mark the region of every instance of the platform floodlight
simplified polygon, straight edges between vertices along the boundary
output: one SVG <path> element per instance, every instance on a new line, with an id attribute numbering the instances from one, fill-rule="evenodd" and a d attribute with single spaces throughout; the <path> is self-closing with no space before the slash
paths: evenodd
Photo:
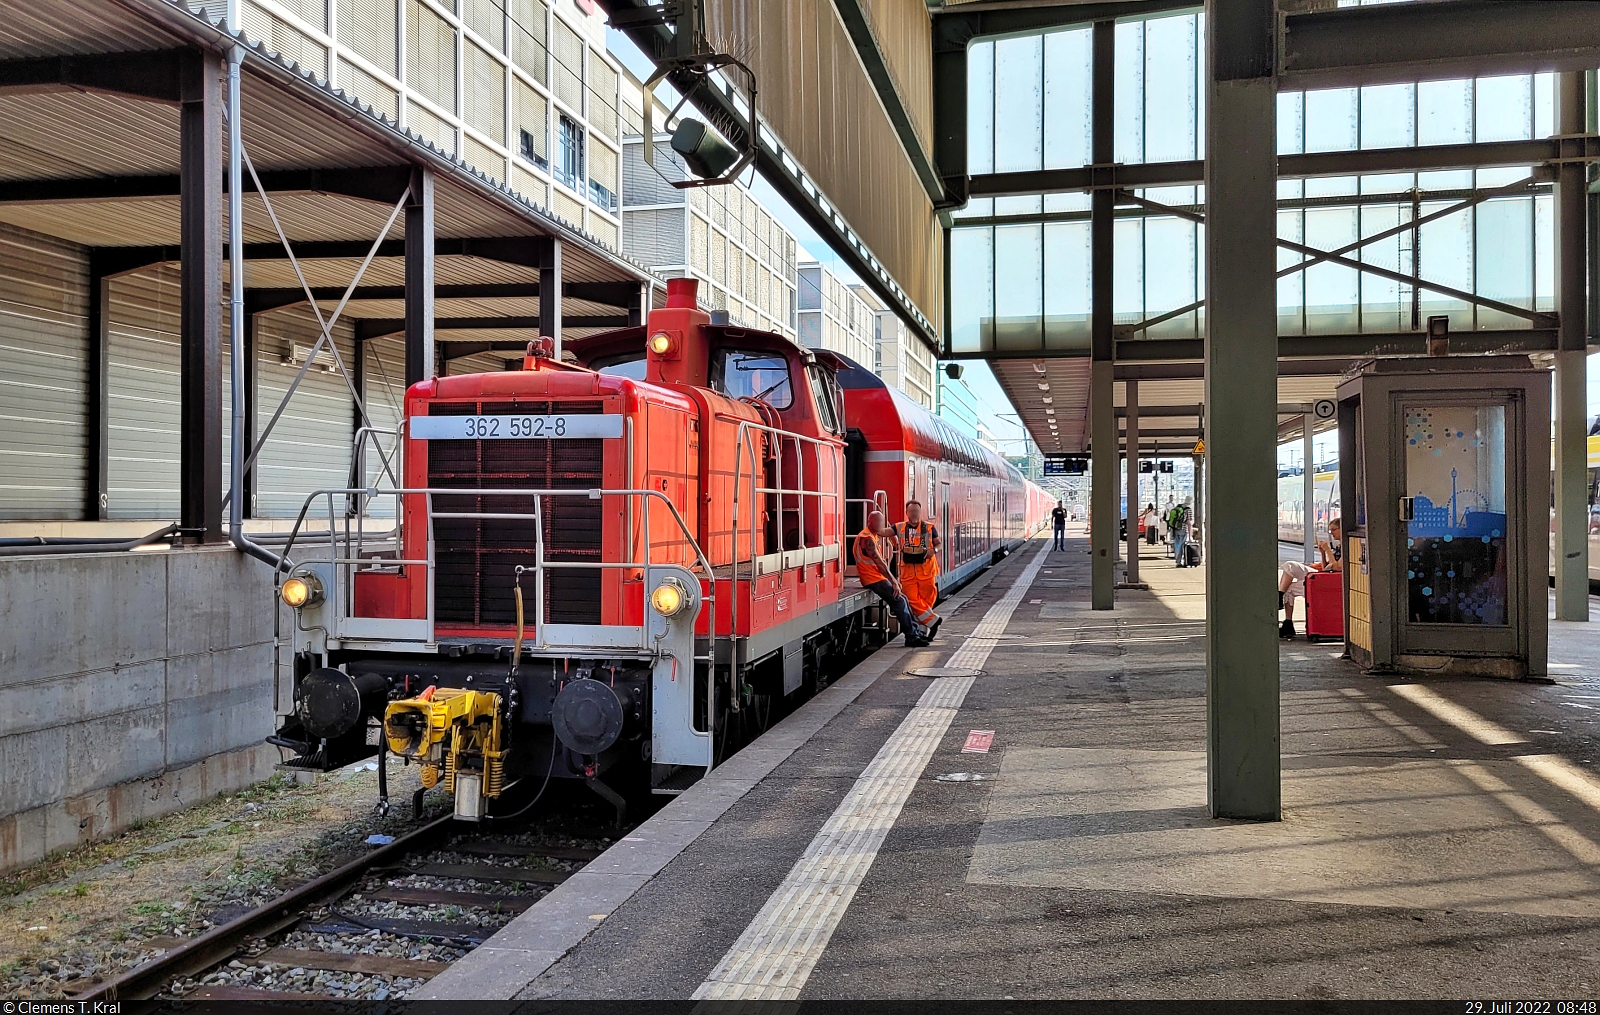
<path id="1" fill-rule="evenodd" d="M 690 172 L 703 179 L 722 177 L 729 169 L 740 161 L 741 154 L 717 136 L 701 121 L 691 118 L 681 120 L 671 139 L 671 148 L 680 155 Z"/>
<path id="2" fill-rule="evenodd" d="M 703 0 L 669 0 L 660 4 L 612 13 L 609 26 L 622 30 L 659 25 L 671 25 L 674 37 L 669 51 L 657 60 L 655 72 L 643 83 L 642 136 L 644 161 L 666 182 L 678 189 L 733 183 L 756 158 L 760 135 L 756 77 L 750 67 L 733 55 L 714 49 L 706 38 Z M 731 101 L 735 111 L 725 116 L 712 115 L 719 138 L 703 122 L 688 118 L 679 123 L 672 136 L 672 148 L 682 158 L 686 169 L 698 178 L 674 180 L 662 173 L 655 160 L 655 86 L 664 79 L 674 86 L 682 96 L 663 119 L 669 125 L 692 96 L 702 88 L 713 89 Z M 745 93 L 739 96 L 722 72 L 730 68 L 742 71 L 746 81 Z"/>

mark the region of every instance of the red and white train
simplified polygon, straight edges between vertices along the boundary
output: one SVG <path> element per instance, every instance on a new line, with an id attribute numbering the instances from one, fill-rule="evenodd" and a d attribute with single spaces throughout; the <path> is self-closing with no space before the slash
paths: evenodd
<path id="1" fill-rule="evenodd" d="M 777 334 L 712 323 L 696 306 L 695 281 L 678 278 L 646 324 L 570 342 L 576 363 L 561 362 L 536 345 L 520 371 L 433 378 L 408 390 L 401 438 L 382 470 L 397 480 L 378 489 L 320 491 L 309 499 L 301 521 L 325 516 L 333 536 L 303 546 L 296 563 L 280 573 L 280 727 L 270 741 L 296 754 L 290 765 L 331 768 L 379 751 L 398 753 L 455 793 L 458 817 L 478 817 L 514 778 L 580 777 L 614 800 L 601 775 L 635 769 L 660 793 L 682 790 L 827 678 L 830 662 L 887 635 L 882 609 L 856 582 L 848 547 L 874 505 L 897 519 L 904 501 L 916 495 L 943 533 L 941 589 L 958 585 L 1042 527 L 1052 502 L 1002 457 L 959 433 L 844 356 L 801 348 Z M 374 502 L 395 502 L 398 530 L 370 536 L 363 531 Z"/>

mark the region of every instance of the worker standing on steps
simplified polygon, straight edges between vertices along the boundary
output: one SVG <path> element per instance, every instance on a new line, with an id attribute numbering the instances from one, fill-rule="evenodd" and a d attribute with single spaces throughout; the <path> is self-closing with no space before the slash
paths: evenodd
<path id="1" fill-rule="evenodd" d="M 892 538 L 892 531 L 886 524 L 882 512 L 873 511 L 868 514 L 866 526 L 855 538 L 854 555 L 858 578 L 864 588 L 874 593 L 894 612 L 904 633 L 906 647 L 922 647 L 929 644 L 912 614 L 900 584 L 895 578 L 879 546 L 880 538 L 887 535 Z"/>
<path id="2" fill-rule="evenodd" d="M 931 641 L 943 620 L 934 610 L 938 597 L 938 583 L 939 567 L 937 554 L 943 544 L 936 526 L 922 518 L 922 504 L 913 498 L 905 504 L 906 520 L 894 527 L 900 546 L 901 571 L 900 576 L 903 590 L 915 619 L 926 631 L 925 637 Z"/>

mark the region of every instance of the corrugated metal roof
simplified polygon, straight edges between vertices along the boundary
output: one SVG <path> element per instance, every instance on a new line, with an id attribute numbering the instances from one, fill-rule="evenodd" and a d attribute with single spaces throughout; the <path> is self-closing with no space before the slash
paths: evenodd
<path id="1" fill-rule="evenodd" d="M 443 238 L 558 235 L 564 240 L 564 274 L 569 280 L 655 280 L 645 268 L 612 251 L 593 236 L 537 207 L 350 97 L 260 47 L 248 46 L 243 84 L 243 133 L 247 150 L 258 169 L 346 168 L 419 162 L 436 168 L 436 233 Z M 65 91 L 0 96 L 0 180 L 177 173 L 178 166 L 178 116 L 175 107 L 109 94 Z M 155 50 L 198 44 L 219 47 L 238 39 L 171 0 L 119 0 L 87 4 L 73 0 L 11 0 L 0 4 L 0 59 L 101 52 Z M 48 210 L 0 207 L 0 219 L 87 245 L 151 245 L 177 242 L 176 202 L 159 199 L 60 206 Z M 274 200 L 291 240 L 371 238 L 387 215 L 387 208 L 335 198 L 281 195 Z M 449 267 L 440 259 L 438 281 L 515 281 L 528 277 L 525 271 L 478 262 Z M 250 240 L 275 238 L 262 216 L 246 213 Z M 337 269 L 325 262 L 312 268 L 320 284 L 338 284 Z M 398 263 L 391 272 L 375 264 L 366 281 L 397 282 Z"/>
<path id="2" fill-rule="evenodd" d="M 25 3 L 7 5 L 6 17 L 0 19 L 0 59 L 10 59 L 99 52 L 152 50 L 172 47 L 180 41 L 172 33 L 114 3 L 85 3 L 80 0 L 29 0 Z"/>
<path id="3" fill-rule="evenodd" d="M 173 173 L 178 172 L 179 113 L 176 106 L 101 93 L 51 92 L 0 95 L 0 179 L 60 178 Z M 7 13 L 16 5 L 6 5 Z"/>
<path id="4" fill-rule="evenodd" d="M 0 220 L 87 246 L 178 245 L 180 234 L 180 209 L 177 197 L 93 201 L 34 203 L 0 203 Z M 329 195 L 300 193 L 278 193 L 271 195 L 273 209 L 292 242 L 376 238 L 391 210 L 376 203 Z M 244 198 L 246 242 L 278 242 L 278 237 L 259 195 L 251 191 Z M 389 232 L 392 239 L 403 237 L 399 224 Z"/>
<path id="5" fill-rule="evenodd" d="M 990 363 L 996 378 L 1037 444 L 1047 454 L 1080 454 L 1087 448 L 1088 412 L 1090 385 L 1090 362 L 1086 357 L 1031 360 L 1003 360 Z M 1043 398 L 1048 395 L 1059 430 L 1059 444 L 1049 431 Z M 1041 382 L 1050 384 L 1050 390 L 1047 394 L 1036 387 Z M 1035 368 L 1037 361 L 1046 371 L 1041 375 Z"/>

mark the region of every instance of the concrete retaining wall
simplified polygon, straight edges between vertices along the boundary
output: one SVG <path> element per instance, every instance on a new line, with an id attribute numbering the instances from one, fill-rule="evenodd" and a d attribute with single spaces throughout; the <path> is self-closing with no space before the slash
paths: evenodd
<path id="1" fill-rule="evenodd" d="M 279 753 L 261 742 L 273 727 L 271 573 L 265 566 L 226 547 L 130 553 L 0 558 L 0 772 L 0 870 L 26 863 L 269 776 Z"/>

